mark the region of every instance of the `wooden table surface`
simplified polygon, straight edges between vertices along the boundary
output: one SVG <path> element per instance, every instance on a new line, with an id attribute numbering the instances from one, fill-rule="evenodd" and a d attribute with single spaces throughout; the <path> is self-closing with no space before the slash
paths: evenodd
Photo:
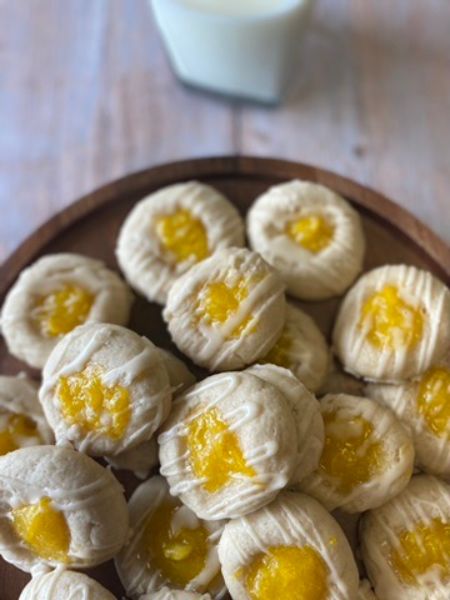
<path id="1" fill-rule="evenodd" d="M 27 234 L 56 211 L 97 186 L 135 170 L 176 158 L 235 153 L 275 156 L 308 162 L 339 172 L 375 188 L 411 210 L 450 243 L 450 4 L 448 0 L 318 0 L 311 26 L 300 50 L 289 93 L 280 107 L 266 107 L 224 99 L 183 88 L 172 75 L 147 0 L 0 0 L 0 237 L 0 259 L 10 253 Z"/>

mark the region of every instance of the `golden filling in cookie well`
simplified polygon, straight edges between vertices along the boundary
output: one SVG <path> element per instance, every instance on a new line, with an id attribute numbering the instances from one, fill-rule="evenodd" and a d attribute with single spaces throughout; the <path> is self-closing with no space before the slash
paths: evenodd
<path id="1" fill-rule="evenodd" d="M 239 278 L 235 284 L 231 286 L 223 282 L 215 282 L 207 284 L 200 292 L 198 301 L 196 307 L 197 316 L 209 324 L 218 324 L 223 325 L 231 318 L 235 317 L 238 312 L 240 305 L 249 295 L 249 290 L 246 282 L 243 278 Z M 233 329 L 228 336 L 238 338 L 252 320 L 252 316 L 250 315 L 241 320 Z"/>
<path id="2" fill-rule="evenodd" d="M 422 337 L 424 328 L 424 315 L 420 308 L 414 307 L 401 298 L 398 288 L 393 285 L 386 285 L 383 289 L 371 295 L 363 304 L 359 327 L 367 331 L 366 338 L 375 347 L 381 349 L 387 348 L 398 349 L 403 347 L 412 348 L 419 342 Z"/>
<path id="3" fill-rule="evenodd" d="M 6 454 L 21 447 L 24 440 L 30 441 L 33 437 L 36 445 L 42 443 L 42 439 L 33 420 L 24 415 L 11 413 L 10 414 L 0 413 L 0 455 Z"/>
<path id="4" fill-rule="evenodd" d="M 374 428 L 371 423 L 359 416 L 352 419 L 340 417 L 335 411 L 324 415 L 325 435 L 325 443 L 320 462 L 319 468 L 326 476 L 334 480 L 337 491 L 343 494 L 348 494 L 357 486 L 367 482 L 380 473 L 384 463 L 384 451 L 381 443 L 373 441 L 372 436 Z"/>
<path id="5" fill-rule="evenodd" d="M 400 580 L 409 585 L 417 585 L 417 578 L 433 570 L 442 582 L 450 583 L 450 523 L 445 523 L 439 518 L 435 518 L 430 523 L 419 522 L 413 530 L 401 532 L 398 538 L 398 545 L 391 550 L 389 560 L 390 564 Z"/>
<path id="6" fill-rule="evenodd" d="M 102 382 L 102 369 L 97 365 L 88 365 L 83 371 L 66 376 L 60 377 L 57 387 L 57 393 L 63 418 L 70 424 L 76 424 L 86 432 L 95 432 L 116 440 L 122 438 L 128 426 L 131 416 L 131 409 L 129 393 L 127 389 L 119 385 L 108 386 Z"/>
<path id="7" fill-rule="evenodd" d="M 274 364 L 281 367 L 290 368 L 291 364 L 290 354 L 293 340 L 286 328 L 284 328 L 280 337 L 277 342 L 262 361 L 264 363 Z"/>
<path id="8" fill-rule="evenodd" d="M 70 531 L 63 513 L 52 506 L 51 498 L 43 497 L 39 502 L 19 507 L 12 510 L 11 515 L 13 526 L 17 534 L 28 547 L 32 551 L 41 558 L 45 560 L 67 563 L 71 536 Z"/>
<path id="9" fill-rule="evenodd" d="M 155 226 L 157 235 L 165 250 L 166 250 L 175 256 L 177 262 L 182 262 L 194 258 L 197 262 L 202 260 L 209 256 L 208 239 L 205 227 L 201 220 L 193 216 L 189 210 L 181 208 L 172 214 L 158 217 L 155 220 Z"/>
<path id="10" fill-rule="evenodd" d="M 42 335 L 46 337 L 56 337 L 66 334 L 85 322 L 91 310 L 92 305 L 94 301 L 94 296 L 79 286 L 71 285 L 65 285 L 64 287 L 45 296 L 39 298 L 32 311 L 32 318 Z"/>
<path id="11" fill-rule="evenodd" d="M 286 226 L 286 233 L 295 243 L 301 246 L 313 254 L 317 254 L 329 246 L 333 239 L 334 235 L 334 226 L 323 216 L 319 214 L 315 215 L 308 215 L 290 222 Z"/>
<path id="12" fill-rule="evenodd" d="M 237 434 L 230 430 L 228 425 L 223 419 L 218 409 L 213 408 L 194 418 L 189 424 L 186 442 L 189 453 L 189 461 L 196 477 L 202 480 L 204 489 L 211 493 L 217 492 L 229 484 L 231 479 L 240 477 L 253 478 L 256 474 L 255 470 L 247 463 L 243 454 Z"/>
<path id="13" fill-rule="evenodd" d="M 258 554 L 254 557 L 249 565 L 238 571 L 237 577 L 242 579 L 250 600 L 273 600 L 277 598 L 285 600 L 325 600 L 329 599 L 328 578 L 328 568 L 324 560 L 316 550 L 309 546 L 299 547 L 278 546 L 269 548 L 265 553 Z"/>
<path id="14" fill-rule="evenodd" d="M 417 404 L 419 412 L 423 417 L 428 427 L 435 435 L 450 438 L 450 372 L 447 368 L 441 367 L 434 367 L 427 371 L 420 381 L 419 390 L 417 398 Z"/>
<path id="15" fill-rule="evenodd" d="M 179 518 L 178 511 L 186 509 L 166 499 L 155 511 L 147 521 L 138 548 L 139 556 L 145 558 L 148 569 L 152 571 L 159 570 L 163 578 L 167 580 L 174 585 L 184 587 L 201 573 L 205 569 L 209 547 L 208 538 L 210 532 L 202 525 L 197 523 L 197 527 L 190 527 L 188 521 L 184 526 L 183 518 Z"/>

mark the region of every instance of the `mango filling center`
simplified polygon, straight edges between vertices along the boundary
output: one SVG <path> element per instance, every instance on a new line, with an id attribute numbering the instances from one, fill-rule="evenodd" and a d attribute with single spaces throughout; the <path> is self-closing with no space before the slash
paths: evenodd
<path id="1" fill-rule="evenodd" d="M 162 576 L 174 585 L 184 587 L 201 573 L 205 568 L 209 547 L 208 539 L 209 533 L 203 525 L 199 524 L 196 528 L 184 527 L 174 529 L 173 523 L 177 513 L 182 507 L 167 501 L 160 505 L 147 521 L 139 546 L 139 553 L 145 557 L 147 566 L 150 571 L 157 569 L 161 572 Z"/>
<path id="2" fill-rule="evenodd" d="M 419 412 L 423 417 L 429 429 L 438 436 L 446 437 L 450 440 L 450 371 L 443 367 L 434 367 L 427 371 L 420 382 L 417 400 L 417 404 Z"/>
<path id="3" fill-rule="evenodd" d="M 33 320 L 42 335 L 46 337 L 56 337 L 66 334 L 85 322 L 91 310 L 94 300 L 94 296 L 79 286 L 69 285 L 65 285 L 63 288 L 40 298 L 35 305 L 32 314 Z"/>
<path id="4" fill-rule="evenodd" d="M 326 218 L 321 215 L 308 215 L 294 221 L 289 222 L 286 226 L 286 233 L 294 242 L 313 254 L 317 254 L 329 246 L 333 239 L 334 235 L 334 227 Z"/>
<path id="5" fill-rule="evenodd" d="M 343 418 L 332 412 L 324 415 L 325 435 L 325 443 L 319 466 L 320 471 L 333 480 L 337 491 L 342 494 L 349 494 L 356 486 L 366 483 L 381 472 L 384 462 L 384 451 L 381 443 L 371 441 L 374 428 L 371 423 L 360 417 L 356 417 L 352 419 Z"/>
<path id="6" fill-rule="evenodd" d="M 224 325 L 228 320 L 236 315 L 242 302 L 248 297 L 249 291 L 246 281 L 240 277 L 234 285 L 229 285 L 224 282 L 214 282 L 206 285 L 201 291 L 196 306 L 196 314 L 208 324 L 214 324 Z M 250 315 L 245 318 L 233 328 L 228 337 L 233 338 L 238 338 L 254 318 Z"/>
<path id="7" fill-rule="evenodd" d="M 210 493 L 216 492 L 228 485 L 231 479 L 237 476 L 251 478 L 255 476 L 256 472 L 246 461 L 242 451 L 238 437 L 234 432 L 230 430 L 226 422 L 222 418 L 218 409 L 214 408 L 199 415 L 189 423 L 186 442 L 189 453 L 189 460 L 194 473 L 199 479 L 204 480 L 203 487 Z"/>
<path id="8" fill-rule="evenodd" d="M 273 600 L 277 598 L 284 600 L 326 600 L 330 596 L 327 582 L 329 570 L 324 560 L 316 550 L 309 546 L 300 547 L 278 546 L 271 547 L 264 553 L 258 554 L 249 565 L 237 573 L 238 577 L 243 576 L 245 586 L 250 600 Z"/>
<path id="9" fill-rule="evenodd" d="M 155 223 L 156 233 L 164 249 L 169 252 L 175 257 L 177 262 L 183 262 L 189 259 L 193 259 L 197 262 L 202 260 L 209 256 L 208 239 L 205 227 L 201 220 L 193 216 L 189 210 L 185 209 L 179 209 L 172 214 L 162 216 L 155 218 Z"/>
<path id="10" fill-rule="evenodd" d="M 277 342 L 268 353 L 265 357 L 262 362 L 272 364 L 289 369 L 291 365 L 291 350 L 293 341 L 291 336 L 285 328 Z"/>
<path id="11" fill-rule="evenodd" d="M 405 348 L 413 348 L 422 338 L 424 327 L 424 317 L 421 310 L 409 304 L 400 297 L 398 287 L 391 285 L 387 285 L 380 291 L 375 293 L 368 298 L 363 305 L 359 325 L 360 329 L 367 330 L 366 339 L 374 346 L 380 349 L 389 348 L 394 349 Z"/>
<path id="12" fill-rule="evenodd" d="M 31 419 L 25 415 L 10 413 L 12 414 L 0 414 L 0 455 L 4 455 L 21 447 L 24 440 L 34 440 L 36 445 L 42 443 L 42 439 L 38 431 L 36 423 Z"/>
<path id="13" fill-rule="evenodd" d="M 97 365 L 88 365 L 83 371 L 70 375 L 60 377 L 57 387 L 57 395 L 59 399 L 61 412 L 67 423 L 79 426 L 85 433 L 94 432 L 108 437 L 114 440 L 122 438 L 128 426 L 131 416 L 131 409 L 129 393 L 127 389 L 119 385 L 107 386 L 102 382 L 102 369 Z"/>
<path id="14" fill-rule="evenodd" d="M 390 554 L 390 564 L 400 580 L 407 584 L 418 585 L 417 577 L 423 575 L 432 570 L 437 570 L 440 580 L 446 584 L 450 581 L 450 523 L 444 523 L 440 518 L 436 518 L 427 524 L 421 522 L 411 531 L 403 531 L 399 536 L 399 544 L 397 548 L 393 549 Z"/>
<path id="15" fill-rule="evenodd" d="M 33 552 L 44 560 L 69 563 L 68 555 L 71 536 L 64 514 L 52 506 L 50 498 L 44 496 L 38 503 L 21 506 L 11 511 L 12 522 L 15 532 L 28 547 Z"/>

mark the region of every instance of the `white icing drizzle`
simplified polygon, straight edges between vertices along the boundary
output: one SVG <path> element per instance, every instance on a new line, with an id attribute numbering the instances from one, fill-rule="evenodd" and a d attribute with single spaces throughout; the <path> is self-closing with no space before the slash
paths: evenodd
<path id="1" fill-rule="evenodd" d="M 34 575 L 32 580 L 21 593 L 19 600 L 59 600 L 63 597 L 67 600 L 114 600 L 114 596 L 94 580 L 83 574 L 67 570 L 59 565 L 55 570 L 44 574 Z"/>

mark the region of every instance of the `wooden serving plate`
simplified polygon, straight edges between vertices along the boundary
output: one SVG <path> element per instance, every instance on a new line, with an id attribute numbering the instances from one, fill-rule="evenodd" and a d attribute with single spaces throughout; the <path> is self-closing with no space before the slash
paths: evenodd
<path id="1" fill-rule="evenodd" d="M 278 160 L 243 157 L 221 157 L 178 162 L 152 168 L 126 177 L 110 184 L 84 197 L 51 219 L 32 234 L 0 268 L 0 305 L 6 293 L 23 268 L 41 255 L 56 252 L 76 252 L 101 259 L 110 267 L 117 269 L 114 251 L 118 231 L 126 215 L 138 200 L 161 187 L 177 182 L 194 179 L 213 185 L 223 192 L 244 215 L 255 198 L 270 186 L 294 178 L 306 179 L 326 185 L 350 200 L 362 217 L 367 241 L 366 270 L 385 264 L 407 263 L 429 270 L 442 279 L 446 284 L 450 284 L 450 249 L 427 228 L 409 213 L 379 194 L 343 177 L 308 165 Z M 171 343 L 161 317 L 161 308 L 138 297 L 133 308 L 130 327 L 160 345 L 171 349 Z M 29 577 L 0 559 L 0 600 L 16 600 Z M 325 333 L 329 335 L 339 299 L 316 303 L 298 303 L 315 318 Z M 90 571 L 93 576 L 120 598 L 125 595 L 111 562 Z M 25 370 L 38 379 L 39 374 L 28 369 L 20 362 L 8 355 L 4 343 L 0 339 L 0 374 L 13 374 Z M 129 474 L 117 473 L 129 493 L 137 483 Z"/>

